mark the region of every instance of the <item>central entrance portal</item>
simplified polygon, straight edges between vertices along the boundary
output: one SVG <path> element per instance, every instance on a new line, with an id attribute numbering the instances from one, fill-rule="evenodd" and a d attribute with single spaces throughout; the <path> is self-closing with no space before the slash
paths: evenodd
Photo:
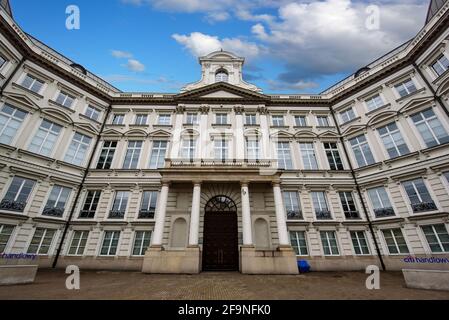
<path id="1" fill-rule="evenodd" d="M 203 250 L 203 271 L 239 271 L 238 244 L 238 231 L 237 208 L 234 202 L 229 198 L 225 196 L 217 196 L 208 202 L 205 209 L 204 233 Z"/>

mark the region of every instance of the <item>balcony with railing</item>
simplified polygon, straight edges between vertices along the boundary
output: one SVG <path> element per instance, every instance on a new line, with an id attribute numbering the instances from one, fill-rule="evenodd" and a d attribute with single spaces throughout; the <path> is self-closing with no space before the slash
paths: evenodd
<path id="1" fill-rule="evenodd" d="M 376 218 L 382 218 L 395 216 L 395 212 L 393 208 L 391 207 L 387 207 L 383 208 L 379 208 L 374 210 L 374 211 Z"/>
<path id="2" fill-rule="evenodd" d="M 95 217 L 95 215 L 96 211 L 94 210 L 81 210 L 79 217 L 81 219 L 91 219 Z"/>
<path id="3" fill-rule="evenodd" d="M 64 212 L 64 208 L 54 207 L 45 207 L 42 214 L 46 216 L 55 217 L 59 217 L 59 218 L 63 216 Z"/>
<path id="4" fill-rule="evenodd" d="M 344 212 L 346 219 L 351 220 L 360 219 L 360 216 L 358 211 L 346 211 Z"/>
<path id="5" fill-rule="evenodd" d="M 3 210 L 16 212 L 21 213 L 24 211 L 26 204 L 25 202 L 11 200 L 5 199 L 0 203 L 0 210 Z"/>
<path id="6" fill-rule="evenodd" d="M 230 159 L 167 159 L 165 163 L 165 168 L 215 168 L 219 167 L 224 168 L 224 167 L 231 168 L 268 168 L 273 169 L 277 168 L 278 164 L 277 160 L 252 160 L 246 159 L 242 160 Z"/>
<path id="7" fill-rule="evenodd" d="M 287 210 L 287 220 L 303 220 L 302 210 Z"/>
<path id="8" fill-rule="evenodd" d="M 155 215 L 155 211 L 153 210 L 140 210 L 139 212 L 138 219 L 154 219 Z"/>
<path id="9" fill-rule="evenodd" d="M 438 209 L 436 205 L 433 201 L 428 201 L 430 202 L 424 202 L 412 204 L 412 208 L 414 213 L 418 213 L 422 212 L 433 211 Z"/>
<path id="10" fill-rule="evenodd" d="M 332 218 L 331 212 L 328 210 L 317 210 L 315 211 L 317 220 L 331 220 Z"/>
<path id="11" fill-rule="evenodd" d="M 119 210 L 111 210 L 109 215 L 109 219 L 123 219 L 125 215 L 125 211 Z"/>

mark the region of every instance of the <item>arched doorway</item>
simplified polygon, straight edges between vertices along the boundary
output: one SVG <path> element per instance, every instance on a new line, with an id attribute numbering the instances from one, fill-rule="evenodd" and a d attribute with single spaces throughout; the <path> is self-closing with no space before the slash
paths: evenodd
<path id="1" fill-rule="evenodd" d="M 229 197 L 223 196 L 216 196 L 209 201 L 206 205 L 205 210 L 203 251 L 203 271 L 236 271 L 239 269 L 238 250 L 238 232 L 237 209 L 236 205 Z"/>

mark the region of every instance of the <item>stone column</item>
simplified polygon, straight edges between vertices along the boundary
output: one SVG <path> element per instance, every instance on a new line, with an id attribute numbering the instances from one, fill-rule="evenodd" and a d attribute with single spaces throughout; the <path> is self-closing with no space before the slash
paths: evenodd
<path id="1" fill-rule="evenodd" d="M 201 182 L 194 182 L 193 194 L 192 201 L 191 212 L 190 227 L 189 242 L 189 246 L 199 246 L 199 232 L 200 212 L 201 190 Z"/>
<path id="2" fill-rule="evenodd" d="M 276 216 L 278 231 L 279 242 L 280 246 L 290 246 L 288 234 L 287 229 L 285 209 L 283 202 L 283 198 L 281 190 L 280 183 L 275 181 L 273 184 L 274 200 L 275 202 Z"/>
<path id="3" fill-rule="evenodd" d="M 156 219 L 152 240 L 152 246 L 162 246 L 164 228 L 166 216 L 166 210 L 168 197 L 169 187 L 169 182 L 163 182 L 162 188 L 159 197 L 157 208 Z"/>
<path id="4" fill-rule="evenodd" d="M 250 206 L 249 191 L 248 182 L 247 184 L 246 182 L 241 184 L 241 188 L 242 210 L 242 216 L 243 238 L 243 245 L 248 246 L 249 246 L 253 245 L 252 232 L 252 223 L 251 219 Z"/>

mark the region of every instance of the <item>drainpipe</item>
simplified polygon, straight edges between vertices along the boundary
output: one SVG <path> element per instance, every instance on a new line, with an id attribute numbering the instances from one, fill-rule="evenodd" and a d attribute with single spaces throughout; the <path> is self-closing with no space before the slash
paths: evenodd
<path id="1" fill-rule="evenodd" d="M 56 268 L 62 249 L 65 240 L 68 232 L 69 227 L 76 209 L 80 196 L 86 180 L 95 155 L 97 151 L 101 138 L 101 136 L 104 131 L 106 124 L 108 118 L 112 109 L 112 105 L 110 104 L 107 109 L 106 114 L 99 133 L 98 133 L 96 141 L 88 162 L 88 164 L 85 171 L 81 182 L 78 189 L 76 196 L 63 232 L 63 233 L 57 252 L 52 265 L 52 268 Z"/>
<path id="2" fill-rule="evenodd" d="M 0 89 L 0 95 L 2 96 L 5 89 L 10 82 L 15 76 L 21 68 L 23 65 L 26 59 L 24 58 L 22 58 L 20 62 L 15 68 L 14 70 L 7 79 Z"/>
<path id="3" fill-rule="evenodd" d="M 361 189 L 358 183 L 356 175 L 350 159 L 348 151 L 344 142 L 338 122 L 334 111 L 332 107 L 330 108 L 333 120 L 336 125 L 337 131 L 340 137 L 340 141 L 343 147 L 344 152 L 350 168 L 351 174 L 355 184 L 360 201 L 361 202 L 363 211 L 368 222 L 369 227 L 373 240 L 375 244 L 377 254 L 381 264 L 383 272 L 387 270 L 381 254 L 379 246 L 373 227 L 371 220 L 369 216 L 368 211 L 365 204 L 363 200 Z"/>

